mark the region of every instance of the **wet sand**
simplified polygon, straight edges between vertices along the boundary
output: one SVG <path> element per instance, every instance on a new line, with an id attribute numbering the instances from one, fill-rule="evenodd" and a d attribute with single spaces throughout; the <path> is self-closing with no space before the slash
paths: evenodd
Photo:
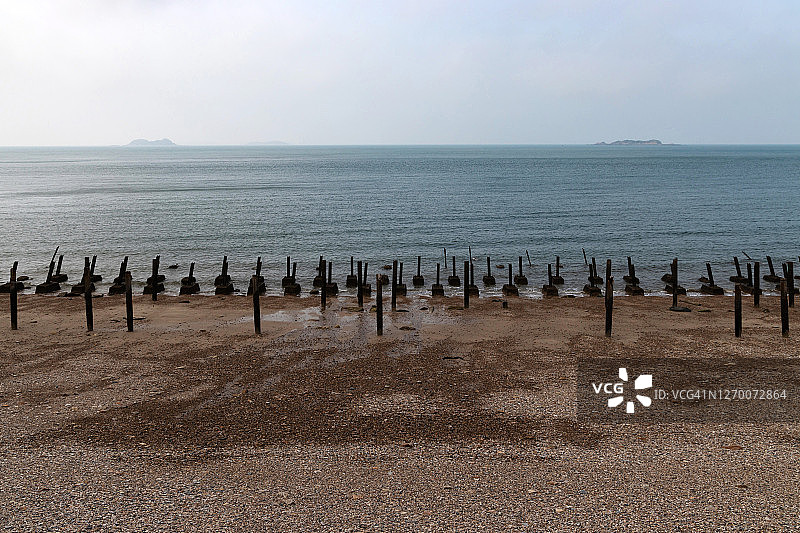
<path id="1" fill-rule="evenodd" d="M 125 332 L 123 297 L 95 298 L 95 332 L 85 332 L 83 300 L 22 295 L 18 332 L 8 327 L 8 295 L 0 295 L 2 327 L 0 355 L 0 520 L 12 530 L 276 530 L 299 531 L 585 530 L 768 529 L 795 528 L 800 524 L 797 459 L 800 429 L 796 423 L 621 425 L 576 422 L 575 362 L 580 356 L 695 357 L 723 363 L 741 357 L 797 358 L 800 353 L 795 337 L 781 338 L 779 300 L 767 296 L 758 310 L 745 297 L 743 338 L 734 338 L 732 297 L 680 298 L 692 313 L 671 313 L 668 298 L 615 298 L 614 337 L 605 339 L 603 299 L 509 300 L 508 310 L 492 299 L 473 300 L 470 309 L 461 309 L 461 300 L 400 299 L 399 312 L 386 311 L 384 337 L 375 336 L 375 312 L 358 311 L 352 298 L 334 298 L 323 315 L 312 298 L 262 298 L 262 336 L 253 335 L 251 299 L 242 297 L 135 297 L 135 332 Z"/>

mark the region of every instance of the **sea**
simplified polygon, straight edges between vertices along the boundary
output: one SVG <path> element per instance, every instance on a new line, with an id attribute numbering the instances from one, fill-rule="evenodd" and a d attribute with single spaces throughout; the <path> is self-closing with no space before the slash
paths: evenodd
<path id="1" fill-rule="evenodd" d="M 86 256 L 97 256 L 95 273 L 104 276 L 98 291 L 105 291 L 126 255 L 138 291 L 150 273 L 153 257 L 159 255 L 168 293 L 176 293 L 192 261 L 203 293 L 211 295 L 225 255 L 235 287 L 245 293 L 259 255 L 269 294 L 280 294 L 288 255 L 296 263 L 303 294 L 308 295 L 320 256 L 333 263 L 333 278 L 343 290 L 352 257 L 369 263 L 369 278 L 397 259 L 404 264 L 404 280 L 410 288 L 419 255 L 426 286 L 418 294 L 428 294 L 439 262 L 444 285 L 455 257 L 457 274 L 463 278 L 463 262 L 472 254 L 476 281 L 484 296 L 496 295 L 508 276 L 508 263 L 517 274 L 519 256 L 530 285 L 521 288 L 521 296 L 539 298 L 550 265 L 560 256 L 563 294 L 580 294 L 588 276 L 586 261 L 595 257 L 601 277 L 610 258 L 617 291 L 621 293 L 629 255 L 647 294 L 665 294 L 661 276 L 668 272 L 673 257 L 679 260 L 679 282 L 693 293 L 710 262 L 717 283 L 730 290 L 734 255 L 743 263 L 762 261 L 762 272 L 767 274 L 766 256 L 771 255 L 777 269 L 800 255 L 800 146 L 595 146 L 416 146 L 46 147 L 0 148 L 0 278 L 6 278 L 14 261 L 19 261 L 18 275 L 28 275 L 33 285 L 44 280 L 56 246 L 69 280 L 63 289 L 79 280 Z M 487 255 L 499 285 L 485 289 L 481 281 L 487 269 Z"/>

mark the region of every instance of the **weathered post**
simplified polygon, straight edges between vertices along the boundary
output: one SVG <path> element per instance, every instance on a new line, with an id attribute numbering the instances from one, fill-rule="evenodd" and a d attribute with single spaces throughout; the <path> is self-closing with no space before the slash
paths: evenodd
<path id="1" fill-rule="evenodd" d="M 742 293 L 740 284 L 735 284 L 734 301 L 735 329 L 735 337 L 741 337 L 742 325 L 742 310 L 741 293 Z"/>
<path id="2" fill-rule="evenodd" d="M 613 277 L 608 276 L 606 280 L 605 295 L 605 337 L 611 337 L 612 331 L 613 300 Z"/>
<path id="3" fill-rule="evenodd" d="M 402 260 L 399 264 L 399 268 L 398 281 L 396 285 L 396 293 L 401 296 L 407 296 L 407 285 L 403 281 L 403 264 Z"/>
<path id="4" fill-rule="evenodd" d="M 771 256 L 766 256 L 770 273 L 764 276 L 763 275 L 763 280 L 773 283 L 779 283 L 781 278 L 775 274 L 775 272 Z"/>
<path id="5" fill-rule="evenodd" d="M 325 276 L 326 270 L 326 261 L 323 259 L 321 259 L 320 264 L 320 274 L 322 277 L 322 282 L 320 288 L 319 288 L 321 300 L 321 309 L 324 311 L 326 307 L 327 285 Z"/>
<path id="6" fill-rule="evenodd" d="M 159 256 L 155 257 L 152 262 L 152 288 L 153 286 L 152 295 L 152 301 L 157 301 L 158 285 L 158 278 L 159 260 Z"/>
<path id="7" fill-rule="evenodd" d="M 786 292 L 786 281 L 782 280 L 780 283 L 781 303 L 781 321 L 782 337 L 788 337 L 789 333 L 789 327 L 788 304 L 787 296 Z"/>
<path id="8" fill-rule="evenodd" d="M 376 291 L 377 289 L 376 297 L 377 295 L 376 304 L 377 326 L 377 335 L 379 336 L 383 335 L 383 310 L 382 287 L 381 279 L 380 275 L 376 275 Z"/>
<path id="9" fill-rule="evenodd" d="M 671 271 L 672 275 L 673 287 L 673 298 L 672 307 L 677 309 L 678 297 L 678 277 L 677 258 L 675 258 L 672 263 Z"/>
<path id="10" fill-rule="evenodd" d="M 334 296 L 338 294 L 338 284 L 332 281 L 332 261 L 327 261 L 327 265 L 328 273 L 326 288 L 327 295 Z M 324 276 L 324 269 L 323 274 Z"/>
<path id="11" fill-rule="evenodd" d="M 92 283 L 90 267 L 86 266 L 84 270 L 84 277 L 83 281 L 84 285 L 84 292 L 86 312 L 87 331 L 93 331 L 93 320 L 92 297 L 91 285 Z"/>
<path id="12" fill-rule="evenodd" d="M 506 296 L 519 296 L 519 291 L 517 287 L 513 282 L 513 268 L 512 263 L 508 263 L 508 276 L 509 274 L 508 284 L 503 285 L 502 289 L 502 293 Z"/>
<path id="13" fill-rule="evenodd" d="M 491 257 L 487 256 L 487 274 L 483 278 L 483 282 L 485 286 L 494 286 L 496 283 L 495 277 L 492 275 L 491 268 L 491 263 L 490 258 Z"/>
<path id="14" fill-rule="evenodd" d="M 760 297 L 761 293 L 760 284 L 760 262 L 756 261 L 754 264 L 754 276 L 753 283 L 754 281 L 753 295 L 753 299 L 754 307 L 759 307 L 760 303 Z"/>
<path id="15" fill-rule="evenodd" d="M 421 274 L 421 256 L 418 256 L 417 273 L 416 275 L 412 277 L 412 285 L 417 288 L 424 286 L 424 278 Z"/>
<path id="16" fill-rule="evenodd" d="M 16 276 L 17 262 L 15 261 L 10 272 L 10 285 L 9 289 L 10 293 L 10 304 L 11 326 L 12 330 L 18 330 L 18 296 Z"/>
<path id="17" fill-rule="evenodd" d="M 515 285 L 527 285 L 528 283 L 527 277 L 523 273 L 523 267 L 522 256 L 518 256 L 518 262 L 519 272 L 513 279 Z"/>
<path id="18" fill-rule="evenodd" d="M 795 294 L 794 279 L 794 270 L 793 265 L 795 264 L 791 261 L 787 263 L 787 273 L 786 278 L 788 294 L 789 301 L 788 303 L 789 307 L 794 307 Z"/>
<path id="19" fill-rule="evenodd" d="M 456 267 L 455 258 L 453 255 L 452 260 L 452 274 L 448 278 L 448 284 L 451 286 L 461 286 L 461 281 L 459 277 L 456 272 Z"/>
<path id="20" fill-rule="evenodd" d="M 560 273 L 560 256 L 556 256 L 555 272 L 555 276 L 553 276 L 550 285 L 560 285 L 564 284 L 564 280 Z"/>
<path id="21" fill-rule="evenodd" d="M 355 257 L 351 256 L 350 261 L 350 274 L 346 278 L 346 282 L 345 284 L 346 288 L 350 288 L 357 287 L 358 283 L 357 277 L 354 272 L 354 258 Z"/>
<path id="22" fill-rule="evenodd" d="M 61 274 L 61 270 L 63 259 L 63 255 L 59 255 L 57 264 L 55 272 L 50 280 L 57 283 L 67 282 L 68 278 L 68 274 Z"/>
<path id="23" fill-rule="evenodd" d="M 464 276 L 466 281 L 465 285 L 464 294 L 464 307 L 465 309 L 469 308 L 469 282 L 470 277 L 469 266 L 469 261 L 464 261 Z"/>
<path id="24" fill-rule="evenodd" d="M 363 308 L 363 276 L 362 278 L 363 270 L 363 265 L 361 259 L 357 263 L 357 300 L 359 308 Z"/>
<path id="25" fill-rule="evenodd" d="M 127 328 L 128 332 L 133 332 L 133 314 L 132 291 L 132 277 L 130 272 L 126 271 L 124 274 L 125 294 L 126 310 L 126 316 Z"/>
<path id="26" fill-rule="evenodd" d="M 260 292 L 258 289 L 259 279 L 259 275 L 252 275 L 251 282 L 254 289 L 252 292 L 253 302 L 253 314 L 255 334 L 260 336 L 261 332 L 261 324 L 260 301 Z"/>
<path id="27" fill-rule="evenodd" d="M 431 291 L 432 297 L 444 297 L 445 295 L 443 287 L 440 283 L 440 263 L 437 263 L 436 268 L 436 283 L 432 285 Z"/>
<path id="28" fill-rule="evenodd" d="M 392 267 L 392 274 L 391 297 L 391 311 L 396 311 L 397 287 L 398 261 L 394 259 Z"/>

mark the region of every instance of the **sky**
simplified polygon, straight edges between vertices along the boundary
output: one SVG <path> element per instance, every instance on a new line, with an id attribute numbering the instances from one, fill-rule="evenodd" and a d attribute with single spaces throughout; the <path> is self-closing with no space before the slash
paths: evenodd
<path id="1" fill-rule="evenodd" d="M 621 139 L 656 139 L 683 144 L 800 144 L 800 2 L 790 1 L 504 1 L 243 1 L 97 0 L 72 1 L 0 0 L 0 146 L 124 144 L 135 138 L 167 138 L 184 145 L 229 145 L 276 141 L 298 144 L 580 144 Z"/>

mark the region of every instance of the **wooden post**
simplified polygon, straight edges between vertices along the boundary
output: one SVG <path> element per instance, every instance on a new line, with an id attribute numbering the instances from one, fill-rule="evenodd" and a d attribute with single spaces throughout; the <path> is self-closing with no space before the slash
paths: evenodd
<path id="1" fill-rule="evenodd" d="M 611 275 L 611 260 L 607 258 L 606 267 L 605 278 L 607 282 L 612 276 Z"/>
<path id="2" fill-rule="evenodd" d="M 444 259 L 443 263 L 445 266 L 446 268 L 447 262 L 446 248 L 443 248 L 444 254 Z"/>
<path id="3" fill-rule="evenodd" d="M 326 261 L 327 267 L 328 272 L 327 281 L 328 284 L 332 284 L 332 261 Z M 324 277 L 324 273 L 323 271 L 323 275 Z"/>
<path id="4" fill-rule="evenodd" d="M 509 283 L 507 284 L 512 285 L 513 285 L 512 265 L 510 262 L 508 265 Z"/>
<path id="5" fill-rule="evenodd" d="M 47 283 L 50 283 L 52 280 L 55 263 L 54 261 L 51 261 L 49 267 L 48 274 L 46 280 Z"/>
<path id="6" fill-rule="evenodd" d="M 532 267 L 532 263 L 527 249 L 526 250 L 526 254 L 529 265 L 529 267 Z"/>
<path id="7" fill-rule="evenodd" d="M 787 263 L 787 273 L 786 278 L 788 293 L 789 303 L 789 307 L 794 307 L 795 294 L 794 285 L 794 270 L 793 265 L 795 264 L 791 261 Z"/>
<path id="8" fill-rule="evenodd" d="M 94 276 L 96 261 L 97 256 L 95 255 L 94 254 L 91 261 L 90 270 L 90 275 L 93 276 Z"/>
<path id="9" fill-rule="evenodd" d="M 392 267 L 392 274 L 391 297 L 391 310 L 394 311 L 396 310 L 397 282 L 398 266 L 398 261 L 394 259 Z"/>
<path id="10" fill-rule="evenodd" d="M 608 276 L 606 280 L 605 305 L 605 337 L 611 337 L 612 331 L 613 302 L 613 277 Z"/>
<path id="11" fill-rule="evenodd" d="M 320 289 L 321 305 L 321 309 L 324 311 L 326 308 L 327 285 L 326 280 L 326 261 L 323 259 L 321 259 L 320 266 L 320 274 L 322 277 L 322 283 Z"/>
<path id="12" fill-rule="evenodd" d="M 491 273 L 491 265 L 490 258 L 491 257 L 487 256 L 487 275 L 489 276 L 493 275 Z"/>
<path id="13" fill-rule="evenodd" d="M 588 262 L 586 253 L 584 248 L 582 248 L 585 263 L 588 267 Z"/>
<path id="14" fill-rule="evenodd" d="M 753 283 L 753 281 L 752 276 L 753 276 L 751 263 L 747 263 L 747 278 L 748 282 L 747 284 L 752 287 Z"/>
<path id="15" fill-rule="evenodd" d="M 753 292 L 753 299 L 754 307 L 759 307 L 761 290 L 760 287 L 760 262 L 756 261 L 754 264 L 754 277 L 753 281 L 754 285 Z"/>
<path id="16" fill-rule="evenodd" d="M 158 256 L 152 260 L 152 302 L 157 300 L 158 275 L 159 261 Z M 223 263 L 223 272 L 225 269 L 225 263 Z"/>
<path id="17" fill-rule="evenodd" d="M 734 262 L 737 274 L 737 277 L 742 278 L 742 274 L 740 264 L 738 258 L 739 257 L 734 256 Z"/>
<path id="18" fill-rule="evenodd" d="M 556 277 L 560 276 L 560 257 L 558 256 L 556 256 L 556 266 L 555 264 L 556 272 Z"/>
<path id="19" fill-rule="evenodd" d="M 464 286 L 464 307 L 465 309 L 469 308 L 469 282 L 470 276 L 469 265 L 469 261 L 464 261 L 464 274 L 466 282 Z"/>
<path id="20" fill-rule="evenodd" d="M 133 314 L 132 291 L 132 277 L 130 272 L 127 270 L 124 274 L 125 292 L 126 312 L 126 316 L 127 328 L 128 332 L 133 332 Z"/>
<path id="21" fill-rule="evenodd" d="M 548 281 L 547 285 L 551 287 L 553 283 L 552 282 L 553 277 L 552 274 L 552 264 L 548 264 Z"/>
<path id="22" fill-rule="evenodd" d="M 437 269 L 436 280 L 436 284 L 439 285 L 440 283 L 440 265 L 441 264 L 437 263 Z"/>
<path id="23" fill-rule="evenodd" d="M 63 259 L 63 255 L 59 255 L 58 262 L 56 268 L 56 275 L 59 275 L 61 270 Z"/>
<path id="24" fill-rule="evenodd" d="M 363 265 L 361 259 L 357 263 L 358 270 L 357 273 L 357 296 L 358 306 L 363 309 L 363 279 L 362 275 L 363 269 Z"/>
<path id="25" fill-rule="evenodd" d="M 291 276 L 290 269 L 291 265 L 290 256 L 287 256 L 286 261 L 286 276 L 289 277 Z"/>
<path id="26" fill-rule="evenodd" d="M 678 269 L 677 258 L 674 258 L 672 263 L 671 272 L 672 270 L 673 292 L 673 302 L 672 307 L 677 309 L 678 297 Z"/>
<path id="27" fill-rule="evenodd" d="M 787 296 L 786 292 L 786 281 L 782 280 L 780 283 L 781 301 L 781 313 L 782 337 L 788 337 L 789 333 L 789 327 L 788 304 Z"/>
<path id="28" fill-rule="evenodd" d="M 91 289 L 92 279 L 90 267 L 86 266 L 84 270 L 84 277 L 83 281 L 84 285 L 84 292 L 86 312 L 87 331 L 93 331 L 93 320 L 92 297 Z"/>
<path id="29" fill-rule="evenodd" d="M 741 337 L 742 325 L 742 313 L 741 290 L 741 285 L 737 283 L 735 286 L 734 301 L 735 327 L 735 337 Z"/>
<path id="30" fill-rule="evenodd" d="M 18 330 L 18 300 L 16 275 L 17 263 L 16 261 L 10 271 L 10 303 L 11 325 L 12 330 Z"/>
<path id="31" fill-rule="evenodd" d="M 258 275 L 252 275 L 251 282 L 254 289 L 252 294 L 253 298 L 253 307 L 254 327 L 256 336 L 261 334 L 261 324 L 260 301 L 259 297 L 260 293 L 258 289 L 259 281 Z"/>
<path id="32" fill-rule="evenodd" d="M 421 276 L 421 256 L 418 256 L 418 262 L 417 275 L 418 277 Z"/>
<path id="33" fill-rule="evenodd" d="M 377 326 L 377 335 L 379 336 L 383 335 L 383 308 L 382 289 L 381 276 L 376 274 L 376 304 Z"/>
<path id="34" fill-rule="evenodd" d="M 709 262 L 707 262 L 706 265 L 708 275 L 709 283 L 710 286 L 715 286 L 712 270 L 711 266 Z"/>
<path id="35" fill-rule="evenodd" d="M 470 286 L 474 286 L 475 285 L 474 268 L 474 264 L 475 263 L 471 262 L 469 263 L 470 267 L 470 281 L 468 285 Z"/>

